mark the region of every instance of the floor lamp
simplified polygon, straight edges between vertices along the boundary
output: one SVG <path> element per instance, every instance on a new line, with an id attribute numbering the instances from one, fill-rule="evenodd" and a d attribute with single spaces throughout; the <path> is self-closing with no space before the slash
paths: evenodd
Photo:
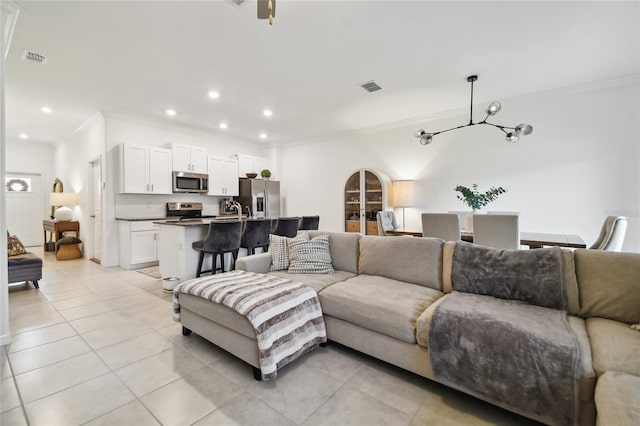
<path id="1" fill-rule="evenodd" d="M 414 180 L 399 180 L 397 181 L 393 181 L 392 185 L 393 197 L 393 207 L 402 207 L 403 217 L 403 231 L 405 228 L 405 208 L 414 206 Z"/>

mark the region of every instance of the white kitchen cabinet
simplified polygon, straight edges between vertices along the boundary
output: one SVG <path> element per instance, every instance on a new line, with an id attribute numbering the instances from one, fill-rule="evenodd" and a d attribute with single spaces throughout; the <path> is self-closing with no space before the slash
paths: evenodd
<path id="1" fill-rule="evenodd" d="M 208 195 L 223 196 L 239 196 L 238 166 L 238 160 L 213 156 L 208 156 L 209 186 L 209 190 Z"/>
<path id="2" fill-rule="evenodd" d="M 135 144 L 122 144 L 122 179 L 121 192 L 126 193 L 149 194 L 172 194 L 171 173 L 171 165 L 172 159 L 171 150 L 154 146 Z"/>
<path id="3" fill-rule="evenodd" d="M 178 171 L 207 174 L 207 148 L 185 144 L 171 143 L 172 155 L 172 168 L 174 171 Z"/>
<path id="4" fill-rule="evenodd" d="M 153 221 L 135 221 L 119 220 L 119 262 L 120 266 L 128 269 L 135 269 L 159 264 L 158 263 L 158 255 L 159 225 L 153 223 Z"/>
<path id="5" fill-rule="evenodd" d="M 238 177 L 246 177 L 246 173 L 257 173 L 260 177 L 260 172 L 264 169 L 268 168 L 267 165 L 267 159 L 263 157 L 259 157 L 245 154 L 238 154 Z"/>

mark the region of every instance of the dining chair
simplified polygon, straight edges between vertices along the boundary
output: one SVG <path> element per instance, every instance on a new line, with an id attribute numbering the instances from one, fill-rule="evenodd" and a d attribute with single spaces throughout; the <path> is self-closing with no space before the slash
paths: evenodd
<path id="1" fill-rule="evenodd" d="M 300 220 L 300 224 L 299 225 L 298 230 L 318 230 L 319 226 L 319 219 L 320 221 L 319 215 L 315 215 L 317 216 L 302 216 Z"/>
<path id="2" fill-rule="evenodd" d="M 512 214 L 475 214 L 473 217 L 473 242 L 476 244 L 499 249 L 519 249 L 520 245 L 519 226 L 519 216 Z"/>
<path id="3" fill-rule="evenodd" d="M 595 242 L 588 248 L 592 249 L 619 252 L 622 248 L 627 227 L 627 219 L 623 216 L 608 216 L 604 222 L 599 235 Z"/>
<path id="4" fill-rule="evenodd" d="M 394 211 L 378 211 L 376 215 L 378 232 L 378 236 L 387 236 L 387 231 L 392 231 L 397 229 L 397 223 L 395 217 Z"/>
<path id="5" fill-rule="evenodd" d="M 520 212 L 514 211 L 487 211 L 487 214 L 497 214 L 514 215 L 520 215 Z"/>
<path id="6" fill-rule="evenodd" d="M 244 228 L 242 235 L 240 247 L 247 249 L 247 254 L 251 255 L 255 254 L 255 248 L 262 248 L 263 252 L 267 251 L 269 246 L 270 241 L 269 237 L 271 225 L 271 221 L 267 219 L 247 219 Z"/>
<path id="7" fill-rule="evenodd" d="M 422 213 L 421 217 L 422 225 L 422 233 L 423 237 L 434 237 L 442 239 L 445 241 L 459 241 L 461 237 L 459 216 L 455 213 Z"/>
<path id="8" fill-rule="evenodd" d="M 199 251 L 199 257 L 196 277 L 200 277 L 202 273 L 211 272 L 215 274 L 218 269 L 225 273 L 224 257 L 226 253 L 232 253 L 232 262 L 230 270 L 234 269 L 241 242 L 242 230 L 242 221 L 235 221 L 227 220 L 225 221 L 212 221 L 209 226 L 208 233 L 204 240 L 193 242 L 192 247 L 194 250 Z M 202 271 L 203 261 L 205 255 L 212 255 L 212 270 Z M 220 268 L 217 268 L 217 260 L 220 256 Z"/>
<path id="9" fill-rule="evenodd" d="M 279 217 L 273 234 L 290 238 L 295 237 L 297 234 L 300 218 L 298 217 Z"/>

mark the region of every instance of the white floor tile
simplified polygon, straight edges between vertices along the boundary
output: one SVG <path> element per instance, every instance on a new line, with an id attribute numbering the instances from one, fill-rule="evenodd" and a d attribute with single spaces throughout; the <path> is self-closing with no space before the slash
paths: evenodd
<path id="1" fill-rule="evenodd" d="M 49 396 L 30 403 L 25 406 L 31 426 L 72 425 L 79 425 L 94 419 L 136 399 L 131 393 L 113 373 L 108 373 Z"/>

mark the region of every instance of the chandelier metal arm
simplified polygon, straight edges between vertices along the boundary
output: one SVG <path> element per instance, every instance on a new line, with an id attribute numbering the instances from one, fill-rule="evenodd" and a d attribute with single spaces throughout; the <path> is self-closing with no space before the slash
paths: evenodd
<path id="1" fill-rule="evenodd" d="M 521 136 L 525 136 L 531 134 L 533 130 L 532 126 L 526 123 L 522 123 L 514 127 L 505 126 L 488 122 L 487 119 L 500 111 L 501 107 L 499 102 L 492 102 L 486 109 L 487 116 L 481 122 L 473 123 L 473 110 L 474 82 L 478 79 L 477 75 L 472 75 L 467 77 L 467 82 L 471 83 L 470 104 L 470 118 L 468 124 L 461 125 L 437 132 L 428 132 L 422 129 L 417 130 L 414 135 L 419 140 L 422 145 L 429 145 L 435 136 L 442 133 L 475 125 L 486 124 L 499 129 L 506 134 L 506 140 L 513 143 L 518 141 Z"/>

